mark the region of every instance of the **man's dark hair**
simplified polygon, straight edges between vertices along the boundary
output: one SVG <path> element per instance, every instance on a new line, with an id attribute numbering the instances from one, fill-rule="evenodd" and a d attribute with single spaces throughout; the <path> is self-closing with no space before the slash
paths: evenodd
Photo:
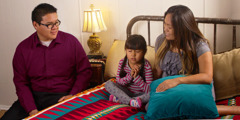
<path id="1" fill-rule="evenodd" d="M 36 6 L 32 12 L 32 23 L 34 21 L 38 23 L 40 23 L 42 21 L 42 17 L 47 14 L 52 13 L 56 13 L 57 11 L 57 9 L 53 6 L 47 3 L 43 3 L 39 4 L 38 6 Z"/>

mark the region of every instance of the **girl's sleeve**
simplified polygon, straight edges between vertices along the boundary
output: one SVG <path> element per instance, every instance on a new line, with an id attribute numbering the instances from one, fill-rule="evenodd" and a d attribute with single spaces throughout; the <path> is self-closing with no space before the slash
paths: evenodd
<path id="1" fill-rule="evenodd" d="M 124 86 L 129 84 L 131 82 L 132 78 L 132 77 L 128 72 L 125 77 L 120 78 L 119 74 L 120 74 L 121 67 L 123 63 L 123 59 L 121 60 L 120 61 L 118 67 L 117 73 L 116 80 L 117 83 Z"/>
<path id="2" fill-rule="evenodd" d="M 150 84 L 153 80 L 152 68 L 149 62 L 146 60 L 144 68 L 145 70 L 145 78 L 146 82 L 145 83 L 143 79 L 140 75 L 136 75 L 138 76 L 132 81 L 139 86 L 141 89 L 142 87 L 142 90 L 146 93 L 148 93 L 150 90 Z"/>

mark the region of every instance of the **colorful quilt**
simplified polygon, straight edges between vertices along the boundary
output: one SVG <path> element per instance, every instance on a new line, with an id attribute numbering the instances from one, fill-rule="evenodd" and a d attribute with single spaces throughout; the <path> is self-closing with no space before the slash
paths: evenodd
<path id="1" fill-rule="evenodd" d="M 104 85 L 104 84 L 101 85 L 96 87 L 85 91 L 76 95 L 69 99 L 52 106 L 39 112 L 38 114 L 25 118 L 25 120 L 48 120 L 52 119 L 61 120 L 71 120 L 75 119 L 80 120 L 93 120 L 97 119 L 102 120 L 144 120 L 144 115 L 147 113 L 145 113 L 143 108 L 139 109 L 132 107 L 128 105 L 121 104 L 108 101 L 109 97 L 109 93 L 105 90 Z M 217 102 L 218 105 L 228 105 L 230 106 L 235 105 L 240 106 L 240 96 L 232 98 Z M 225 116 L 221 116 L 215 119 L 240 119 L 240 115 L 229 115 Z"/>
<path id="2" fill-rule="evenodd" d="M 145 112 L 141 112 L 144 110 L 142 109 L 138 109 L 134 107 L 132 107 L 128 105 L 121 104 L 108 101 L 109 95 L 109 93 L 105 90 L 104 85 L 104 84 L 101 85 L 96 87 L 78 94 L 75 96 L 67 100 L 50 107 L 41 111 L 37 114 L 29 117 L 24 120 L 48 120 L 52 119 L 61 120 L 71 120 L 75 119 L 80 120 L 93 120 L 97 119 L 104 120 L 114 120 L 118 119 L 125 120 L 143 120 L 144 118 Z"/>
<path id="3" fill-rule="evenodd" d="M 221 105 L 236 106 L 240 106 L 240 96 L 236 96 L 238 97 L 235 97 L 228 99 L 216 102 L 217 105 Z M 216 119 L 228 119 L 239 120 L 240 119 L 240 115 L 229 115 L 225 116 L 221 116 Z"/>

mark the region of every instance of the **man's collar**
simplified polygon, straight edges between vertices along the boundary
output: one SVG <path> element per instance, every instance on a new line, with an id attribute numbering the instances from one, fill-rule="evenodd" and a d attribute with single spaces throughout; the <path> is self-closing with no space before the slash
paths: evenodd
<path id="1" fill-rule="evenodd" d="M 37 33 L 36 31 L 33 35 L 33 40 L 34 38 L 33 43 L 33 45 L 36 47 L 40 45 L 41 45 L 40 41 L 38 37 Z"/>
<path id="2" fill-rule="evenodd" d="M 40 45 L 41 45 L 41 43 L 38 37 L 37 32 L 35 32 L 34 35 L 34 46 L 36 46 L 36 47 Z M 63 42 L 61 38 L 60 37 L 59 33 L 61 32 L 59 30 L 57 36 L 55 39 L 54 38 L 52 42 L 55 44 L 56 43 L 62 43 Z"/>
<path id="3" fill-rule="evenodd" d="M 56 42 L 54 43 L 62 43 L 63 42 L 61 38 L 60 37 L 61 31 L 58 31 L 58 33 L 56 39 L 52 40 Z"/>

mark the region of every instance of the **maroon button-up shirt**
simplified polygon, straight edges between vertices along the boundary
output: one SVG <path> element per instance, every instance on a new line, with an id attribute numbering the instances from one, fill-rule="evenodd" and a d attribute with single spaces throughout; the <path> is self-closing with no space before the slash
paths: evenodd
<path id="1" fill-rule="evenodd" d="M 46 92 L 67 92 L 73 95 L 81 91 L 87 87 L 90 78 L 92 74 L 91 67 L 88 59 L 79 41 L 73 36 L 67 33 L 59 31 L 57 37 L 51 43 L 48 47 L 42 45 L 39 40 L 36 32 L 20 43 L 16 49 L 13 61 L 14 78 L 13 79 L 16 87 L 16 91 L 19 100 L 24 109 L 28 112 L 37 108 L 34 102 L 34 99 L 31 91 Z"/>

